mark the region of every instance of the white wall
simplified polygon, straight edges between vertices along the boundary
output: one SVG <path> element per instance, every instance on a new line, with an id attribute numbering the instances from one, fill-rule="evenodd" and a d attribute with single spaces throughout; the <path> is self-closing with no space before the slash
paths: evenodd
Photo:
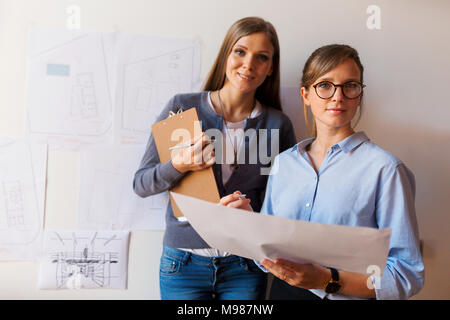
<path id="1" fill-rule="evenodd" d="M 202 78 L 206 76 L 228 27 L 237 19 L 251 15 L 261 16 L 272 22 L 277 29 L 280 40 L 282 85 L 294 86 L 299 83 L 301 69 L 308 56 L 315 48 L 328 43 L 347 43 L 358 49 L 365 67 L 365 110 L 358 128 L 365 131 L 371 139 L 403 160 L 415 173 L 417 185 L 416 205 L 421 237 L 424 242 L 424 259 L 426 267 L 426 280 L 424 290 L 415 298 L 430 299 L 450 299 L 449 215 L 450 201 L 450 124 L 449 84 L 450 66 L 450 46 L 448 40 L 450 1 L 420 1 L 354 0 L 348 1 L 230 0 L 226 1 L 210 0 L 40 0 L 0 0 L 0 135 L 23 137 L 25 120 L 25 83 L 27 43 L 27 28 L 30 23 L 44 26 L 65 28 L 67 18 L 66 9 L 71 3 L 81 6 L 81 28 L 86 30 L 123 32 L 176 37 L 199 37 L 202 41 Z M 162 238 L 162 232 L 140 231 L 132 233 L 129 263 L 128 290 L 41 291 L 36 289 L 38 270 L 38 262 L 0 262 L 0 299 L 159 299 L 158 269 Z M 76 228 L 79 162 L 78 153 L 71 151 L 50 151 L 49 156 L 45 227 L 66 229 Z M 381 30 L 370 30 L 366 27 L 367 7 L 376 3 L 381 9 Z M 302 108 L 287 111 L 297 124 L 302 117 Z"/>

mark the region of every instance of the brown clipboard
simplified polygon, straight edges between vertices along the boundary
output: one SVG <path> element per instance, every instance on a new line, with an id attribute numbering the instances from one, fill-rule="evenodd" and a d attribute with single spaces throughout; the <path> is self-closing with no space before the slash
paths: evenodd
<path id="1" fill-rule="evenodd" d="M 178 144 L 183 143 L 183 131 L 187 139 L 198 135 L 202 132 L 197 113 L 195 108 L 191 108 L 185 111 L 180 110 L 176 113 L 171 113 L 168 118 L 156 123 L 152 125 L 152 132 L 156 145 L 159 157 L 161 162 L 166 162 L 171 160 L 171 152 L 170 148 Z M 192 171 L 187 173 L 171 190 L 171 191 L 203 200 L 215 203 L 219 203 L 220 197 L 212 168 L 211 167 L 198 171 Z M 181 211 L 170 194 L 170 199 L 175 217 L 182 217 L 183 215 Z M 185 129 L 180 131 L 176 129 Z"/>

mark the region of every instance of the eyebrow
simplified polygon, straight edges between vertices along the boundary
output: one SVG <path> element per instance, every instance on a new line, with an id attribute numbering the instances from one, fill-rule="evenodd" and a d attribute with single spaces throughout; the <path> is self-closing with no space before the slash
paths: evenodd
<path id="1" fill-rule="evenodd" d="M 264 50 L 260 50 L 262 51 L 258 51 L 258 53 L 265 53 L 270 54 L 270 51 Z M 245 49 L 248 50 L 248 48 L 243 45 L 236 45 L 235 48 L 240 47 Z"/>
<path id="2" fill-rule="evenodd" d="M 360 82 L 360 79 L 353 78 L 349 78 L 342 82 L 344 83 L 352 81 L 359 82 Z M 333 82 L 332 80 L 334 79 L 327 77 L 329 78 L 320 78 L 316 80 L 320 82 L 322 81 L 326 81 Z"/>

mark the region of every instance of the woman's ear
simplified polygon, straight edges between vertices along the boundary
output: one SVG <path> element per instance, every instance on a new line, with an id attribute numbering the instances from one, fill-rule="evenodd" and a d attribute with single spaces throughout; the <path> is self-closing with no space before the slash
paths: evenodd
<path id="1" fill-rule="evenodd" d="M 308 98 L 309 92 L 305 87 L 301 87 L 300 89 L 300 93 L 303 99 L 303 104 L 306 106 L 310 106 L 311 104 L 309 99 Z"/>

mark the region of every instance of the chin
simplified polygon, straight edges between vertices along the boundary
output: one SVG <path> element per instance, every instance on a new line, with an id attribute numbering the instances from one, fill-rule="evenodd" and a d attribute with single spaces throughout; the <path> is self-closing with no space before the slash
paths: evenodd
<path id="1" fill-rule="evenodd" d="M 233 85 L 234 88 L 242 94 L 247 94 L 252 92 L 256 92 L 257 87 L 251 86 Z"/>

